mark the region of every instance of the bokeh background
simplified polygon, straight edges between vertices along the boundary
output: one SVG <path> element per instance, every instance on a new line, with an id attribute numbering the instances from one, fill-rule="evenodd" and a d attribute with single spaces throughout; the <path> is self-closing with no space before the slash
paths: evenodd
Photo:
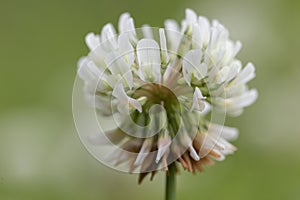
<path id="1" fill-rule="evenodd" d="M 128 10 L 134 17 L 137 27 L 145 23 L 155 26 L 161 26 L 166 18 L 183 19 L 185 7 L 193 8 L 198 14 L 206 16 L 210 19 L 218 19 L 229 29 L 232 39 L 243 41 L 243 48 L 238 57 L 245 63 L 251 61 L 256 65 L 257 77 L 250 85 L 257 88 L 260 95 L 258 101 L 239 118 L 228 118 L 226 123 L 239 128 L 241 135 L 235 143 L 240 150 L 233 156 L 229 156 L 226 160 L 206 169 L 204 173 L 194 175 L 183 172 L 178 178 L 177 195 L 178 199 L 271 200 L 300 200 L 300 129 L 299 125 L 300 101 L 299 85 L 300 73 L 299 59 L 300 47 L 300 1 L 284 0 L 256 0 L 248 1 L 226 0 L 207 1 L 191 0 L 180 1 L 170 0 L 131 1 L 101 0 L 25 0 L 0 0 L 0 200 L 17 200 L 54 199 L 59 200 L 74 199 L 102 200 L 111 199 L 163 199 L 164 174 L 160 173 L 153 182 L 147 180 L 141 185 L 137 185 L 137 176 L 120 173 L 103 166 L 87 153 L 78 137 L 73 123 L 71 105 L 72 87 L 76 72 L 76 63 L 80 56 L 87 54 L 88 50 L 84 43 L 84 36 L 90 31 L 99 32 L 104 23 L 111 22 L 116 25 L 120 14 Z"/>

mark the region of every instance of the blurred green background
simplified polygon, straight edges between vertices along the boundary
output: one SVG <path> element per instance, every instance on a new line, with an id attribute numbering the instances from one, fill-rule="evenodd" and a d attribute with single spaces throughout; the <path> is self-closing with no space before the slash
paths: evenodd
<path id="1" fill-rule="evenodd" d="M 300 101 L 299 85 L 300 71 L 299 61 L 300 43 L 300 3 L 296 0 L 258 0 L 246 1 L 228 0 L 206 1 L 192 0 L 180 1 L 168 0 L 164 1 L 158 0 L 147 1 L 85 0 L 46 1 L 40 0 L 0 0 L 0 160 L 0 200 L 55 199 L 59 200 L 74 199 L 102 200 L 109 199 L 163 199 L 164 176 L 161 172 L 152 183 L 147 180 L 141 185 L 137 186 L 137 176 L 120 173 L 103 166 L 90 156 L 81 144 L 73 124 L 71 105 L 72 86 L 76 73 L 76 64 L 79 57 L 87 54 L 88 50 L 84 43 L 84 36 L 90 31 L 99 32 L 104 23 L 111 22 L 116 25 L 119 15 L 128 10 L 133 16 L 138 27 L 145 23 L 155 26 L 161 26 L 166 18 L 183 19 L 185 7 L 193 8 L 198 14 L 206 16 L 210 19 L 218 19 L 229 29 L 232 39 L 243 41 L 243 48 L 238 57 L 245 63 L 251 61 L 256 65 L 257 78 L 251 82 L 251 86 L 258 88 L 260 96 L 257 102 L 247 109 L 242 117 L 228 119 L 227 124 L 238 127 L 240 131 L 240 138 L 235 143 L 239 149 L 234 156 L 229 156 L 226 160 L 206 169 L 204 173 L 194 175 L 183 172 L 178 178 L 177 199 L 268 200 L 300 200 L 300 129 L 299 125 Z"/>

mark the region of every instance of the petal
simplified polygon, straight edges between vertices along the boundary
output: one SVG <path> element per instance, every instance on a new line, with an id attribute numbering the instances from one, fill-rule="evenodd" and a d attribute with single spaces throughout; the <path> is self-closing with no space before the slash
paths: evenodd
<path id="1" fill-rule="evenodd" d="M 129 32 L 133 32 L 131 33 L 135 35 L 135 27 L 133 18 L 129 18 L 126 24 L 125 29 L 126 33 L 128 31 Z"/>
<path id="2" fill-rule="evenodd" d="M 202 16 L 201 15 L 198 19 L 199 26 L 200 28 L 201 44 L 201 48 L 203 48 L 203 46 L 207 46 L 210 39 L 210 24 L 207 18 L 206 18 Z"/>
<path id="3" fill-rule="evenodd" d="M 192 111 L 195 110 L 199 111 L 203 111 L 205 107 L 204 98 L 202 95 L 201 90 L 197 87 L 196 86 L 193 98 L 193 102 L 190 110 Z"/>
<path id="4" fill-rule="evenodd" d="M 228 99 L 225 99 L 226 110 L 228 114 L 229 114 L 232 116 L 237 116 L 241 114 L 243 110 L 243 108 L 248 106 L 252 104 L 257 98 L 258 94 L 257 90 L 253 89 L 252 90 L 246 91 L 239 96 L 232 97 Z"/>
<path id="5" fill-rule="evenodd" d="M 145 139 L 141 148 L 140 152 L 138 154 L 134 164 L 136 166 L 138 166 L 142 164 L 147 156 L 148 156 L 151 150 L 153 141 L 153 138 L 148 138 L 150 139 Z"/>
<path id="6" fill-rule="evenodd" d="M 130 14 L 128 13 L 123 13 L 119 18 L 118 27 L 119 33 L 122 33 L 126 31 L 127 23 L 130 18 Z"/>
<path id="7" fill-rule="evenodd" d="M 142 111 L 142 107 L 139 101 L 135 99 L 128 97 L 128 101 L 130 106 L 136 109 L 141 113 Z"/>
<path id="8" fill-rule="evenodd" d="M 246 66 L 237 76 L 232 82 L 231 84 L 244 84 L 251 80 L 255 77 L 255 69 L 252 63 L 248 63 Z"/>
<path id="9" fill-rule="evenodd" d="M 164 24 L 165 24 L 165 27 L 167 38 L 168 43 L 170 47 L 171 53 L 176 54 L 178 48 L 181 40 L 182 34 L 180 32 L 179 26 L 177 22 L 174 20 L 166 20 Z"/>
<path id="10" fill-rule="evenodd" d="M 120 102 L 125 104 L 126 102 L 127 104 L 128 98 L 127 94 L 126 94 L 124 89 L 122 83 L 118 83 L 114 88 L 112 95 L 117 98 Z"/>
<path id="11" fill-rule="evenodd" d="M 239 72 L 242 66 L 241 62 L 237 61 L 232 63 L 230 71 L 227 78 L 227 81 L 231 81 L 232 79 L 236 77 L 236 76 Z"/>
<path id="12" fill-rule="evenodd" d="M 211 123 L 208 130 L 216 135 L 220 135 L 223 138 L 230 141 L 233 140 L 237 139 L 238 135 L 238 129 L 234 128 L 235 127 L 230 127 L 217 124 Z"/>
<path id="13" fill-rule="evenodd" d="M 136 50 L 137 52 L 137 58 L 139 67 L 138 72 L 141 79 L 145 81 L 152 81 L 159 82 L 161 78 L 160 66 L 161 62 L 160 57 L 160 52 L 159 45 L 154 40 L 150 39 L 143 39 L 138 42 Z"/>
<path id="14" fill-rule="evenodd" d="M 169 149 L 169 148 L 171 144 L 171 139 L 169 135 L 167 133 L 166 135 L 160 136 L 158 140 L 158 147 L 156 159 L 156 163 L 158 163 L 160 160 Z"/>
<path id="15" fill-rule="evenodd" d="M 199 155 L 197 153 L 193 147 L 192 144 L 189 148 L 190 155 L 195 161 L 199 161 L 200 159 Z"/>
<path id="16" fill-rule="evenodd" d="M 228 99 L 231 103 L 233 107 L 245 107 L 250 105 L 257 99 L 258 93 L 256 89 L 251 89 L 253 90 L 250 90 L 246 92 L 239 96 Z"/>
<path id="17" fill-rule="evenodd" d="M 213 151 L 219 156 L 215 157 L 214 156 L 215 160 L 220 161 L 226 160 L 225 159 L 224 153 L 223 155 L 221 152 L 222 151 L 216 150 Z"/>
<path id="18" fill-rule="evenodd" d="M 226 149 L 226 144 L 224 144 L 220 137 L 216 137 L 212 132 L 210 132 L 203 135 L 203 141 L 200 149 L 200 153 L 201 157 L 205 156 L 206 154 L 210 152 L 210 150 L 216 150 L 221 151 L 225 149 Z"/>
<path id="19" fill-rule="evenodd" d="M 168 63 L 170 58 L 169 57 L 166 41 L 166 39 L 165 32 L 163 28 L 160 28 L 159 30 L 160 42 L 161 50 L 162 58 L 161 58 L 163 63 L 166 64 Z"/>
<path id="20" fill-rule="evenodd" d="M 131 70 L 129 64 L 126 62 L 125 61 L 124 57 L 120 55 L 120 53 L 119 53 L 115 51 L 112 52 L 106 56 L 105 61 L 106 65 L 113 75 L 118 75 L 122 76 L 125 80 L 126 84 L 131 88 L 133 87 L 133 78 Z"/>
<path id="21" fill-rule="evenodd" d="M 119 83 L 114 87 L 112 95 L 118 99 L 119 103 L 118 107 L 119 111 L 124 113 L 124 112 L 128 114 L 130 107 L 133 108 L 137 109 L 140 112 L 142 112 L 142 108 L 140 103 L 137 100 L 127 96 L 127 95 L 123 87 L 122 83 Z"/>
<path id="22" fill-rule="evenodd" d="M 215 19 L 213 22 L 213 26 L 211 28 L 211 34 L 210 43 L 209 45 L 211 49 L 215 49 L 216 48 L 220 45 L 222 45 L 228 40 L 228 36 L 229 34 L 227 29 L 217 21 Z"/>
<path id="23" fill-rule="evenodd" d="M 106 24 L 102 29 L 101 34 L 101 41 L 103 45 L 104 48 L 106 48 L 106 50 L 113 50 L 117 48 L 117 37 L 116 32 L 112 24 L 108 23 L 110 24 Z"/>
<path id="24" fill-rule="evenodd" d="M 99 110 L 104 116 L 108 116 L 112 114 L 112 110 L 111 103 L 107 97 L 100 96 L 93 94 L 88 93 L 87 95 L 86 93 L 86 100 L 88 103 L 90 105 L 95 108 L 99 109 Z"/>
<path id="25" fill-rule="evenodd" d="M 122 56 L 124 56 L 125 61 L 127 62 L 130 67 L 134 62 L 134 49 L 131 43 L 130 42 L 129 38 L 127 34 L 121 33 L 118 38 L 119 49 Z"/>
<path id="26" fill-rule="evenodd" d="M 94 33 L 88 33 L 85 38 L 85 41 L 87 45 L 91 51 L 98 47 L 100 44 L 100 39 L 99 35 L 95 35 Z"/>
<path id="27" fill-rule="evenodd" d="M 230 70 L 231 69 L 227 66 L 224 67 L 220 70 L 218 71 L 217 76 L 217 83 L 220 84 L 226 80 L 227 80 Z"/>
<path id="28" fill-rule="evenodd" d="M 197 22 L 197 14 L 191 9 L 186 9 L 185 12 L 186 16 L 185 20 L 186 18 L 187 23 L 191 25 Z"/>
<path id="29" fill-rule="evenodd" d="M 191 81 L 191 77 L 193 73 L 196 79 L 197 78 L 199 80 L 206 76 L 207 70 L 207 66 L 204 64 L 200 64 L 202 55 L 202 51 L 199 49 L 195 49 L 197 50 L 191 50 L 184 56 L 183 61 L 182 68 L 183 66 L 183 73 L 185 81 L 190 85 Z"/>
<path id="30" fill-rule="evenodd" d="M 146 25 L 141 26 L 143 27 L 141 28 L 144 36 L 144 38 L 153 39 L 153 35 L 152 28 L 148 25 L 144 24 Z"/>
<path id="31" fill-rule="evenodd" d="M 128 36 L 131 42 L 136 43 L 136 33 L 135 29 L 134 20 L 131 18 L 129 13 L 125 13 L 120 16 L 118 25 L 119 33 L 126 33 Z"/>
<path id="32" fill-rule="evenodd" d="M 204 103 L 204 109 L 199 113 L 204 116 L 204 115 L 208 114 L 211 110 L 211 106 L 212 107 L 207 101 L 202 102 Z"/>
<path id="33" fill-rule="evenodd" d="M 194 25 L 197 21 L 197 15 L 194 11 L 190 9 L 186 9 L 185 12 L 185 19 L 182 21 L 181 26 L 181 32 L 182 34 L 186 34 L 190 35 L 192 33 L 193 23 Z"/>
<path id="34" fill-rule="evenodd" d="M 78 74 L 81 79 L 88 82 L 91 81 L 96 80 L 101 77 L 101 72 L 99 68 L 91 61 L 85 57 L 83 58 L 81 58 L 78 63 Z"/>
<path id="35" fill-rule="evenodd" d="M 195 49 L 201 49 L 202 47 L 202 40 L 201 36 L 200 27 L 198 23 L 194 23 L 196 24 L 193 24 L 192 40 L 192 47 Z"/>
<path id="36" fill-rule="evenodd" d="M 239 41 L 237 41 L 234 46 L 232 58 L 234 58 L 238 53 L 240 51 L 242 47 L 242 43 Z"/>

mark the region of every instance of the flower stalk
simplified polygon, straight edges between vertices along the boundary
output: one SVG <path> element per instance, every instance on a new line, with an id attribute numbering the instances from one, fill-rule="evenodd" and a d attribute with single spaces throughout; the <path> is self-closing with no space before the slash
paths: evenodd
<path id="1" fill-rule="evenodd" d="M 165 200 L 175 200 L 176 192 L 176 165 L 177 164 L 173 163 L 171 164 L 170 164 L 168 168 L 169 168 L 167 173 L 166 174 L 166 179 L 165 196 Z"/>

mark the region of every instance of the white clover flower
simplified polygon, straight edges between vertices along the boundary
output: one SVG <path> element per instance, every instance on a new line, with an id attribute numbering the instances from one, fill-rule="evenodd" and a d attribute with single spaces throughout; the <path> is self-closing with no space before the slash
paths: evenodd
<path id="1" fill-rule="evenodd" d="M 224 160 L 226 155 L 233 153 L 236 149 L 229 141 L 236 139 L 238 135 L 238 129 L 215 123 L 211 120 L 212 112 L 237 116 L 243 112 L 244 108 L 252 104 L 257 99 L 257 90 L 248 88 L 247 83 L 255 77 L 255 67 L 250 63 L 243 68 L 241 61 L 235 57 L 241 48 L 241 43 L 230 40 L 228 30 L 216 20 L 211 23 L 205 17 L 199 16 L 192 10 L 187 9 L 185 18 L 180 25 L 175 20 L 166 20 L 164 28 L 156 29 L 144 24 L 141 29 L 135 29 L 134 21 L 128 13 L 122 14 L 119 18 L 118 33 L 111 24 L 104 25 L 100 35 L 89 33 L 86 37 L 86 42 L 91 52 L 78 62 L 78 74 L 85 84 L 85 95 L 89 102 L 104 116 L 113 116 L 119 126 L 114 130 L 106 132 L 103 137 L 99 134 L 91 140 L 93 144 L 102 145 L 115 145 L 119 147 L 112 152 L 111 160 L 118 164 L 127 163 L 130 173 L 137 169 L 140 173 L 140 182 L 151 171 L 153 176 L 158 169 L 168 170 L 168 165 L 176 160 L 186 169 L 191 172 L 202 171 L 204 165 L 210 165 L 215 160 Z"/>

